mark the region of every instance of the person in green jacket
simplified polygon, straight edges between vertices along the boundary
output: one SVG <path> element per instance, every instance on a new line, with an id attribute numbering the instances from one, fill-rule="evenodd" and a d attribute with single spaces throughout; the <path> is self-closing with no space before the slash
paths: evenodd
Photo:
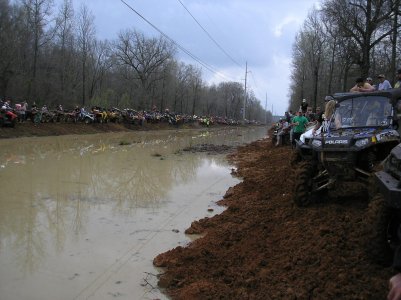
<path id="1" fill-rule="evenodd" d="M 309 122 L 307 118 L 306 117 L 302 115 L 302 111 L 300 109 L 297 113 L 297 114 L 292 120 L 291 126 L 293 126 L 293 138 L 292 142 L 294 145 L 295 141 L 295 140 L 299 140 L 300 136 L 305 132 L 306 127 Z"/>

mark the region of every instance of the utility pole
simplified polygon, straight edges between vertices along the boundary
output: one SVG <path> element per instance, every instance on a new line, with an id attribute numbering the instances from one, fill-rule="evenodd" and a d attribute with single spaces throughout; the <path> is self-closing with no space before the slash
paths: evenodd
<path id="1" fill-rule="evenodd" d="M 243 110 L 243 121 L 245 121 L 245 110 L 247 98 L 247 72 L 248 74 L 247 67 L 247 61 L 246 64 L 245 79 L 245 93 L 244 97 Z"/>

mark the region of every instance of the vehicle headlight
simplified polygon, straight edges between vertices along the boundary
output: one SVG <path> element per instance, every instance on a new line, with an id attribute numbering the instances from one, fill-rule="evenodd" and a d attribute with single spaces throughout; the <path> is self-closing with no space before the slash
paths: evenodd
<path id="1" fill-rule="evenodd" d="M 322 145 L 322 141 L 320 140 L 314 139 L 312 142 L 312 146 L 315 147 L 321 147 Z"/>
<path id="2" fill-rule="evenodd" d="M 360 139 L 356 141 L 355 146 L 360 147 L 367 146 L 365 145 L 369 144 L 369 139 L 367 138 L 363 138 L 365 139 Z"/>

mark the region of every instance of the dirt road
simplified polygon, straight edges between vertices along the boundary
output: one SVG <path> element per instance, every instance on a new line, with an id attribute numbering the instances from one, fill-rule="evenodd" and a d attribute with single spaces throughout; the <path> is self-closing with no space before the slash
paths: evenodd
<path id="1" fill-rule="evenodd" d="M 385 299 L 387 292 L 387 280 L 392 275 L 391 269 L 374 264 L 369 258 L 365 250 L 367 229 L 363 222 L 366 212 L 367 198 L 355 195 L 337 200 L 327 200 L 308 208 L 301 209 L 295 206 L 292 201 L 293 184 L 296 174 L 295 167 L 291 165 L 291 149 L 287 147 L 276 148 L 271 146 L 271 142 L 267 139 L 240 148 L 229 158 L 238 166 L 237 175 L 243 178 L 243 182 L 229 190 L 221 204 L 227 206 L 226 211 L 212 218 L 194 222 L 187 232 L 206 234 L 203 238 L 197 240 L 187 247 L 178 247 L 170 251 L 159 255 L 154 260 L 155 266 L 166 267 L 166 272 L 161 277 L 159 283 L 173 299 Z"/>

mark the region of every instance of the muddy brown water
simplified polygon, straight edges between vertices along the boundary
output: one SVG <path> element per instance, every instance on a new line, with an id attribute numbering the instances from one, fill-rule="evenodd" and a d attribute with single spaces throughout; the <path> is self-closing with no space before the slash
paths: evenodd
<path id="1" fill-rule="evenodd" d="M 179 245 L 185 245 L 192 239 L 183 233 L 192 221 L 221 212 L 223 208 L 216 205 L 229 187 L 240 181 L 230 175 L 232 166 L 227 163 L 224 155 L 213 155 L 179 150 L 200 144 L 211 144 L 236 146 L 256 140 L 265 136 L 266 128 L 232 128 L 228 129 L 117 133 L 93 135 L 0 140 L 0 299 L 8 300 L 99 299 L 167 299 L 157 287 L 157 274 L 161 271 L 153 267 L 152 260 L 158 254 Z"/>

